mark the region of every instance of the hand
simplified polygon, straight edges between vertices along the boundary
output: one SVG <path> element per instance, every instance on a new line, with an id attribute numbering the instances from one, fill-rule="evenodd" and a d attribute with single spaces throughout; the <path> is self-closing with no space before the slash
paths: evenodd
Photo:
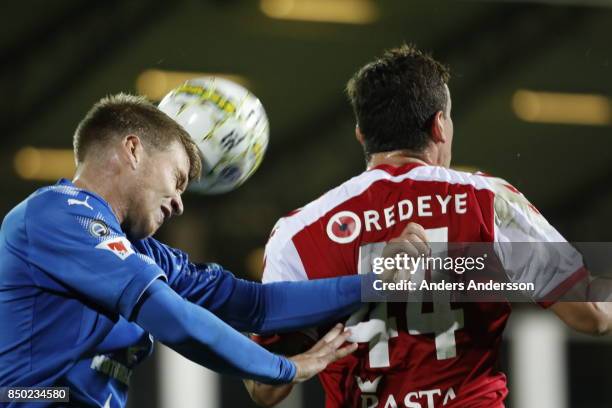
<path id="1" fill-rule="evenodd" d="M 399 254 L 406 254 L 407 256 L 415 258 L 430 253 L 428 242 L 424 228 L 419 224 L 411 222 L 406 225 L 398 237 L 391 239 L 383 249 L 382 254 L 382 258 L 393 258 Z M 392 282 L 398 280 L 402 271 L 395 268 L 385 269 L 385 270 L 380 276 L 384 282 Z M 401 278 L 410 278 L 408 276 Z"/>
<path id="2" fill-rule="evenodd" d="M 308 380 L 322 371 L 331 363 L 348 355 L 355 351 L 358 347 L 357 343 L 353 343 L 344 347 L 341 347 L 347 340 L 350 335 L 350 330 L 343 330 L 344 326 L 342 324 L 338 324 L 332 329 L 311 348 L 307 351 L 289 358 L 296 366 L 297 370 L 293 382 L 298 383 Z"/>

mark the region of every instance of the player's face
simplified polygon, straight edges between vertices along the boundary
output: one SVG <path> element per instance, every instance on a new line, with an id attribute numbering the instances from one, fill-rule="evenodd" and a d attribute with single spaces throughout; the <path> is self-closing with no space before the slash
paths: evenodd
<path id="1" fill-rule="evenodd" d="M 448 100 L 445 113 L 444 111 L 443 130 L 444 134 L 446 138 L 446 141 L 441 148 L 440 161 L 442 162 L 439 164 L 445 167 L 449 167 L 451 163 L 452 153 L 452 144 L 454 131 L 454 127 L 453 122 L 451 116 L 451 109 L 452 105 L 450 93 L 449 89 L 447 85 L 445 85 L 446 92 L 447 96 L 447 102 Z"/>
<path id="2" fill-rule="evenodd" d="M 183 211 L 183 205 L 181 197 L 188 184 L 189 159 L 184 148 L 180 143 L 175 142 L 167 150 L 161 151 L 151 148 L 145 153 L 139 170 L 138 182 L 134 188 L 128 211 L 128 234 L 131 239 L 141 239 L 153 235 L 166 220 L 175 215 L 181 215 Z"/>

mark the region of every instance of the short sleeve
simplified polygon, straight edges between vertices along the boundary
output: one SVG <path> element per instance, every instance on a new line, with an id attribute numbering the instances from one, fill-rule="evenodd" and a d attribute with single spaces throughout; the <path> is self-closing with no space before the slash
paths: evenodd
<path id="1" fill-rule="evenodd" d="M 508 278 L 514 282 L 533 283 L 535 288 L 532 297 L 543 306 L 549 305 L 559 298 L 576 283 L 586 277 L 588 273 L 584 267 L 582 255 L 564 238 L 520 192 L 510 185 L 498 179 L 499 184 L 494 199 L 494 219 L 495 235 L 494 249 Z"/>
<path id="2" fill-rule="evenodd" d="M 28 242 L 28 256 L 32 269 L 33 280 L 40 286 L 52 290 L 58 290 L 101 308 L 105 312 L 113 314 L 117 313 L 129 319 L 136 304 L 148 286 L 157 278 L 165 278 L 164 274 L 151 258 L 135 252 L 131 243 L 120 229 L 114 217 L 103 203 L 96 202 L 97 198 L 80 191 L 78 196 L 66 199 L 66 196 L 47 193 L 31 199 L 26 216 L 26 230 Z"/>

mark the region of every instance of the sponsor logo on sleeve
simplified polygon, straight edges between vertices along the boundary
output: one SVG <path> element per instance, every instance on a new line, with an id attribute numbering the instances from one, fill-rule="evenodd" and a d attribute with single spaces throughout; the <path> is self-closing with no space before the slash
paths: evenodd
<path id="1" fill-rule="evenodd" d="M 98 249 L 102 249 L 110 251 L 122 260 L 124 260 L 134 253 L 134 252 L 128 239 L 124 237 L 113 237 L 115 238 L 108 239 L 102 242 L 95 247 Z"/>
<path id="2" fill-rule="evenodd" d="M 326 230 L 328 237 L 333 241 L 340 244 L 350 243 L 357 238 L 361 231 L 361 220 L 356 214 L 350 211 L 341 211 L 331 217 L 328 222 Z"/>
<path id="3" fill-rule="evenodd" d="M 107 236 L 110 234 L 110 230 L 106 223 L 100 220 L 96 219 L 91 221 L 88 227 L 88 230 L 91 235 L 95 237 L 100 238 Z"/>

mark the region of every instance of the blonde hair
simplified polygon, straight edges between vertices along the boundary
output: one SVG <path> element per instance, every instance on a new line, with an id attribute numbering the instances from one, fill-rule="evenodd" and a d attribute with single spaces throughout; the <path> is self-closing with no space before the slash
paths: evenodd
<path id="1" fill-rule="evenodd" d="M 199 149 L 187 132 L 175 121 L 143 97 L 122 93 L 114 95 L 109 95 L 96 102 L 79 124 L 75 132 L 73 140 L 74 152 L 77 164 L 83 161 L 93 148 L 98 148 L 115 139 L 131 133 L 139 136 L 145 146 L 151 146 L 159 150 L 165 150 L 175 141 L 180 142 L 185 149 L 190 162 L 189 180 L 200 179 L 202 164 Z"/>

